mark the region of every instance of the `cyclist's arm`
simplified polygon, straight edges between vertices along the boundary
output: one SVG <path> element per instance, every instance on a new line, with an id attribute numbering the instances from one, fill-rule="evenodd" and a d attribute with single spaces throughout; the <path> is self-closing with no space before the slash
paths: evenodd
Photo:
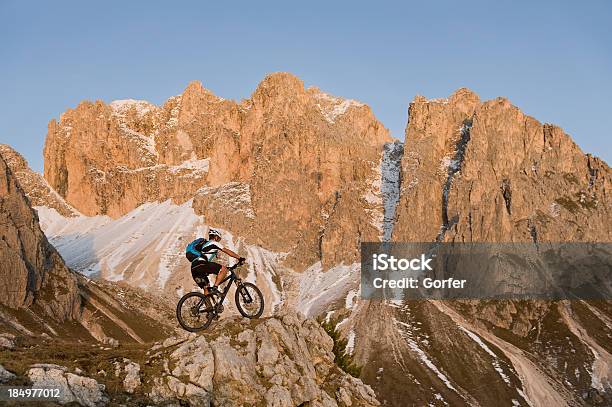
<path id="1" fill-rule="evenodd" d="M 238 259 L 242 258 L 237 254 L 231 250 L 226 248 L 222 248 L 224 249 L 221 249 L 224 253 L 228 255 L 237 259 Z"/>

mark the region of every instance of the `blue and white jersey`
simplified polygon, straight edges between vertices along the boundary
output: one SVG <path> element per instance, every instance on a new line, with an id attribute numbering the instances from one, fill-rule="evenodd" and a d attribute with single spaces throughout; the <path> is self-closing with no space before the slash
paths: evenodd
<path id="1" fill-rule="evenodd" d="M 199 249 L 201 253 L 201 257 L 205 258 L 208 261 L 212 261 L 217 255 L 219 250 L 223 250 L 224 246 L 220 243 L 213 240 L 204 242 Z"/>
<path id="2" fill-rule="evenodd" d="M 193 262 L 196 258 L 200 258 L 208 261 L 212 261 L 217 255 L 219 250 L 223 250 L 224 246 L 219 242 L 214 241 L 216 240 L 207 240 L 203 238 L 197 238 L 189 244 L 186 248 L 186 255 L 189 260 Z"/>

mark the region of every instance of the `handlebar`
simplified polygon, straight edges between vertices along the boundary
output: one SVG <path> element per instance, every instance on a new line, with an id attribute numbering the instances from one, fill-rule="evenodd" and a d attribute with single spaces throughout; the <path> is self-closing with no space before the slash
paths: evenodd
<path id="1" fill-rule="evenodd" d="M 237 263 L 230 267 L 228 267 L 228 269 L 233 271 L 234 270 L 238 267 L 244 264 L 246 262 L 244 261 L 238 261 Z"/>

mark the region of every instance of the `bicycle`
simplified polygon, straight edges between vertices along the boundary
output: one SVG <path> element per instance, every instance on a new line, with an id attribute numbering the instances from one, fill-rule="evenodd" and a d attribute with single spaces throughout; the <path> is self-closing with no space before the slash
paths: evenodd
<path id="1" fill-rule="evenodd" d="M 220 286 L 227 282 L 224 287 L 223 291 L 214 293 L 205 294 L 195 291 L 186 294 L 178 301 L 176 312 L 179 323 L 185 330 L 192 332 L 196 332 L 207 329 L 214 319 L 218 319 L 223 310 L 223 303 L 233 283 L 236 283 L 235 301 L 237 309 L 244 317 L 252 319 L 259 318 L 262 314 L 264 310 L 264 300 L 263 295 L 256 285 L 249 282 L 243 282 L 234 271 L 245 263 L 239 262 L 228 268 L 229 275 L 222 280 L 219 285 Z"/>

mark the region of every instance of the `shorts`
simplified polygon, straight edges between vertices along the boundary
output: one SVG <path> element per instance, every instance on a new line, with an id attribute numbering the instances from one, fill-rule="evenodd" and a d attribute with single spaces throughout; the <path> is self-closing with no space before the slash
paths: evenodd
<path id="1" fill-rule="evenodd" d="M 202 260 L 197 260 L 192 262 L 191 269 L 192 276 L 195 282 L 202 288 L 209 286 L 208 274 L 218 274 L 222 267 L 219 263 L 209 262 Z"/>

